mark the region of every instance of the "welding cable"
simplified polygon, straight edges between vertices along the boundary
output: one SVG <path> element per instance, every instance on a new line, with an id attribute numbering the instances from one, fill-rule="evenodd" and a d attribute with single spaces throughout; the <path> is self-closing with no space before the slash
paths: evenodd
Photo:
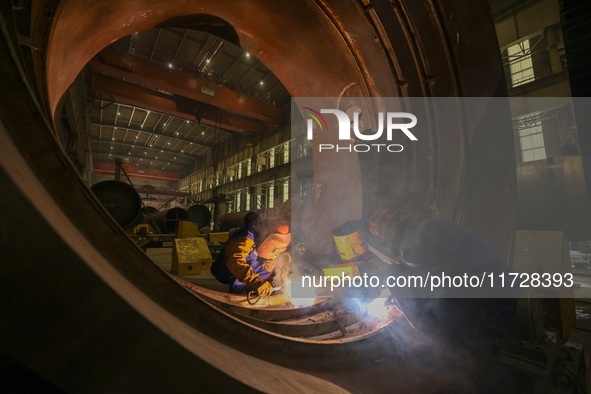
<path id="1" fill-rule="evenodd" d="M 252 298 L 257 294 L 257 290 L 252 290 L 247 293 L 247 301 L 250 305 L 254 305 L 257 304 L 260 299 L 261 299 L 262 295 L 257 296 L 253 301 Z M 273 292 L 266 297 L 270 297 L 273 293 L 280 291 L 282 287 L 280 285 L 279 287 L 275 287 L 273 288 Z"/>
<path id="2" fill-rule="evenodd" d="M 252 290 L 247 293 L 247 301 L 250 305 L 254 305 L 261 299 L 262 295 L 260 295 L 253 300 L 255 301 L 251 301 L 251 299 L 253 292 L 256 296 L 257 292 L 256 290 Z"/>

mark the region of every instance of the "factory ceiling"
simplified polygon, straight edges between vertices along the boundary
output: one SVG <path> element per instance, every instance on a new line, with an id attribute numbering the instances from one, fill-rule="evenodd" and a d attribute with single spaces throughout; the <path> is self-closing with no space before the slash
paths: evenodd
<path id="1" fill-rule="evenodd" d="M 90 119 L 90 135 L 94 160 L 110 161 L 119 156 L 134 166 L 160 170 L 178 171 L 198 156 L 205 154 L 237 133 L 259 136 L 285 122 L 290 95 L 278 78 L 260 61 L 265 52 L 250 54 L 233 43 L 238 39 L 225 40 L 202 31 L 174 28 L 159 28 L 135 33 L 115 42 L 95 56 L 87 66 L 88 78 L 92 92 Z"/>

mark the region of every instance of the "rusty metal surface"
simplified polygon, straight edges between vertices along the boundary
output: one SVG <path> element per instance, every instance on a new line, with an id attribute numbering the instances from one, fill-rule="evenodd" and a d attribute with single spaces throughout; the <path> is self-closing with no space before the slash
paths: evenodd
<path id="1" fill-rule="evenodd" d="M 450 376 L 446 371 L 430 375 L 399 355 L 393 326 L 360 341 L 322 346 L 289 340 L 240 322 L 199 300 L 155 267 L 108 217 L 61 152 L 40 109 L 33 102 L 4 36 L 0 41 L 0 75 L 5 82 L 0 86 L 2 131 L 0 183 L 4 202 L 20 209 L 3 212 L 2 223 L 16 224 L 24 217 L 44 218 L 38 229 L 44 234 L 44 244 L 17 250 L 1 236 L 3 256 L 12 256 L 19 264 L 9 265 L 0 277 L 0 289 L 6 297 L 0 309 L 0 346 L 49 380 L 69 390 L 137 392 L 156 389 L 188 391 L 192 388 L 176 377 L 180 371 L 222 391 L 252 387 L 271 392 L 392 392 L 436 392 Z M 137 31 L 151 28 L 175 16 L 205 13 L 219 16 L 235 27 L 242 47 L 253 54 L 265 50 L 261 60 L 279 77 L 293 96 L 496 95 L 503 84 L 498 51 L 486 1 L 405 1 L 345 2 L 334 0 L 275 2 L 252 0 L 244 2 L 124 0 L 116 2 L 66 0 L 35 14 L 33 29 L 45 47 L 39 63 L 49 113 L 53 113 L 61 96 L 85 64 L 112 41 Z M 474 126 L 472 134 L 455 136 L 462 141 L 454 153 L 460 157 L 462 171 L 447 198 L 458 207 L 449 218 L 469 225 L 488 240 L 503 257 L 507 253 L 512 225 L 512 146 L 506 137 Z M 448 167 L 444 153 L 427 163 L 425 152 L 409 152 L 400 163 L 381 163 L 384 177 L 374 180 L 381 191 L 388 191 L 388 184 L 398 184 L 420 210 L 429 209 L 423 195 L 433 198 L 438 187 L 447 188 L 445 180 L 458 178 L 456 166 Z M 323 203 L 336 210 L 350 212 L 350 219 L 359 219 L 362 213 L 361 178 L 351 177 L 349 198 L 339 197 L 340 189 L 328 179 L 324 185 Z M 329 236 L 335 221 L 330 210 L 318 212 L 314 219 Z M 357 157 L 339 163 L 340 170 L 358 175 Z M 313 167 L 317 175 L 333 164 L 316 160 Z M 426 86 L 425 69 L 437 76 L 431 88 Z M 451 136 L 442 132 L 429 138 L 442 144 Z M 21 228 L 11 242 L 27 238 Z M 38 267 L 41 260 L 46 268 L 42 275 L 37 271 L 29 268 Z M 363 203 L 376 201 L 366 190 Z M 50 212 L 41 209 L 45 204 L 59 208 Z M 408 332 L 404 339 L 411 340 L 415 334 Z"/>

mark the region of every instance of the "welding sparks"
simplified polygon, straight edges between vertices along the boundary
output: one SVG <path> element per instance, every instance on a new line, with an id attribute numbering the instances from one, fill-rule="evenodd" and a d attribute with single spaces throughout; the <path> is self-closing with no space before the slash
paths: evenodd
<path id="1" fill-rule="evenodd" d="M 377 298 L 367 304 L 367 314 L 371 317 L 379 319 L 382 319 L 388 316 L 389 312 L 387 307 L 386 307 L 384 298 Z"/>

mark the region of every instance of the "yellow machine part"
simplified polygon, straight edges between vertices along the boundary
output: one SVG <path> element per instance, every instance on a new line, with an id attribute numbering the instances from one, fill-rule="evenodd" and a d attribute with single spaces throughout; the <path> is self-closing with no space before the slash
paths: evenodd
<path id="1" fill-rule="evenodd" d="M 229 232 L 218 232 L 216 233 L 210 233 L 208 234 L 209 238 L 209 242 L 215 242 L 226 243 L 229 238 Z"/>
<path id="2" fill-rule="evenodd" d="M 324 275 L 329 277 L 334 276 L 340 277 L 344 276 L 345 277 L 349 277 L 354 278 L 352 277 L 360 276 L 360 273 L 357 264 L 351 263 L 341 264 L 333 265 L 323 269 Z"/>
<path id="3" fill-rule="evenodd" d="M 153 228 L 153 227 L 146 223 L 142 223 L 142 224 L 137 225 L 133 230 L 132 234 L 139 234 L 142 228 L 146 228 L 146 234 L 154 234 L 155 232 Z"/>
<path id="4" fill-rule="evenodd" d="M 180 221 L 178 224 L 178 232 L 177 237 L 180 238 L 191 238 L 196 237 L 199 235 L 199 231 L 195 224 L 190 221 Z"/>
<path id="5" fill-rule="evenodd" d="M 206 242 L 205 239 L 198 237 L 192 238 L 178 238 L 174 240 L 172 252 L 171 271 L 173 274 L 182 276 L 185 275 L 193 275 L 200 274 L 202 269 L 207 269 L 211 267 L 212 263 L 212 257 Z"/>

